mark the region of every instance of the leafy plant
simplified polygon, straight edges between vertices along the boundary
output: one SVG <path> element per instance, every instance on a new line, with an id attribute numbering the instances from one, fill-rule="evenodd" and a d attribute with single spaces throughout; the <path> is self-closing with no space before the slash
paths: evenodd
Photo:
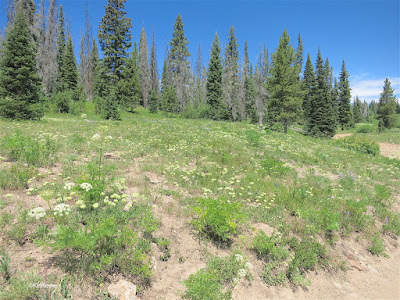
<path id="1" fill-rule="evenodd" d="M 388 257 L 387 252 L 386 254 L 386 249 L 384 245 L 383 240 L 378 234 L 376 234 L 372 237 L 371 244 L 368 248 L 369 251 L 373 254 L 380 256 Z"/>
<path id="2" fill-rule="evenodd" d="M 353 136 L 342 138 L 335 141 L 338 146 L 356 151 L 361 153 L 368 154 L 375 156 L 379 155 L 379 150 L 380 152 L 379 146 L 377 143 L 367 138 L 353 135 Z"/>
<path id="3" fill-rule="evenodd" d="M 10 265 L 10 258 L 9 254 L 4 252 L 0 256 L 0 273 L 5 280 L 7 281 L 9 280 L 11 276 Z"/>
<path id="4" fill-rule="evenodd" d="M 279 262 L 286 260 L 289 256 L 289 251 L 284 247 L 279 235 L 273 235 L 269 237 L 264 231 L 260 230 L 255 237 L 252 244 L 252 249 L 256 252 L 258 257 L 266 261 L 270 261 Z"/>
<path id="5" fill-rule="evenodd" d="M 196 230 L 201 234 L 205 234 L 217 242 L 227 242 L 231 236 L 236 234 L 239 226 L 246 218 L 243 212 L 243 205 L 238 202 L 229 201 L 224 198 L 215 199 L 207 198 L 202 198 L 197 200 L 197 205 L 193 208 L 197 215 L 197 217 L 192 222 Z"/>

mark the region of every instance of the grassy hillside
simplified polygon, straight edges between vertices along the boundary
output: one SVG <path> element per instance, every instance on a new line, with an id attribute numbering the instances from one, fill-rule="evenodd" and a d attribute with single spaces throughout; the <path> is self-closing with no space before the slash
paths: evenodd
<path id="1" fill-rule="evenodd" d="M 89 112 L 87 116 L 49 115 L 39 122 L 0 122 L 0 232 L 1 250 L 0 273 L 3 278 L 0 288 L 0 299 L 16 299 L 51 292 L 25 282 L 44 282 L 44 276 L 57 292 L 65 297 L 70 293 L 82 293 L 87 296 L 106 297 L 108 283 L 116 276 L 121 276 L 135 283 L 144 299 L 152 299 L 151 286 L 161 269 L 153 266 L 158 265 L 171 269 L 191 264 L 190 274 L 185 273 L 176 295 L 190 299 L 229 299 L 233 289 L 239 282 L 261 277 L 267 286 L 283 285 L 304 286 L 312 284 L 307 276 L 311 270 L 344 270 L 348 267 L 343 254 L 338 251 L 338 242 L 352 238 L 374 255 L 387 256 L 385 245 L 393 243 L 400 232 L 399 198 L 400 194 L 400 160 L 369 155 L 346 148 L 340 141 L 312 139 L 295 132 L 285 134 L 259 129 L 250 124 L 181 119 L 149 114 L 144 109 L 135 114 L 126 114 L 121 122 L 102 121 Z M 382 135 L 364 134 L 376 141 L 399 143 L 395 131 Z M 181 248 L 190 239 L 196 240 L 192 246 L 202 250 L 197 261 Z M 180 234 L 168 229 L 180 223 Z M 177 241 L 177 233 L 188 238 Z M 43 269 L 52 270 L 49 278 Z"/>

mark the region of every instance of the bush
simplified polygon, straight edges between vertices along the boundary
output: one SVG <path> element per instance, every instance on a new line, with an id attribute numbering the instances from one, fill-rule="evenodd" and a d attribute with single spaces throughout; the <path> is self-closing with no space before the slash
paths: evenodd
<path id="1" fill-rule="evenodd" d="M 358 127 L 355 132 L 358 133 L 371 133 L 375 131 L 375 127 L 372 125 L 363 125 L 359 127 Z"/>
<path id="2" fill-rule="evenodd" d="M 355 136 L 349 136 L 351 137 L 347 137 L 337 140 L 336 143 L 339 147 L 350 149 L 360 153 L 369 154 L 375 156 L 379 155 L 379 150 L 380 152 L 379 146 L 377 143 L 367 138 Z"/>
<path id="3" fill-rule="evenodd" d="M 197 215 L 197 218 L 192 221 L 192 223 L 199 233 L 208 235 L 212 239 L 217 242 L 221 242 L 223 243 L 228 242 L 230 236 L 237 233 L 238 226 L 245 220 L 245 216 L 243 213 L 243 205 L 237 202 L 230 202 L 224 198 L 214 199 L 207 198 L 197 200 L 197 205 L 193 208 Z"/>
<path id="4" fill-rule="evenodd" d="M 267 261 L 271 261 L 278 262 L 286 260 L 289 256 L 289 251 L 285 248 L 282 245 L 281 239 L 278 235 L 268 236 L 261 229 L 255 237 L 252 244 L 252 249 L 256 252 L 258 257 Z"/>
<path id="5" fill-rule="evenodd" d="M 24 101 L 18 101 L 9 97 L 4 98 L 0 98 L 0 116 L 5 118 L 19 120 L 38 120 L 43 117 L 43 106 L 41 102 L 30 104 Z"/>

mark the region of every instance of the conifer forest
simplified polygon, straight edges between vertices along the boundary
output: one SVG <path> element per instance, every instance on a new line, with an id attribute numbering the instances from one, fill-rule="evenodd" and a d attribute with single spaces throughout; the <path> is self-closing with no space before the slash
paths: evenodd
<path id="1" fill-rule="evenodd" d="M 315 55 L 306 53 L 302 33 L 290 37 L 283 24 L 277 44 L 261 46 L 257 57 L 251 57 L 250 43 L 239 44 L 235 25 L 208 36 L 212 48 L 206 49 L 199 44 L 196 54 L 188 51 L 199 42 L 188 39 L 185 14 L 176 13 L 176 18 L 170 20 L 170 37 L 167 45 L 157 43 L 154 32 L 144 26 L 133 35 L 133 21 L 128 17 L 127 0 L 107 0 L 99 24 L 91 24 L 91 6 L 84 0 L 83 11 L 76 11 L 85 23 L 78 38 L 65 7 L 56 0 L 3 0 L 6 20 L 0 31 L 0 299 L 187 299 L 198 300 L 231 299 L 399 299 L 400 231 L 400 104 L 389 75 L 381 84 L 380 95 L 375 99 L 366 99 L 354 94 L 348 62 L 340 58 L 341 68 L 336 71 L 321 46 Z"/>

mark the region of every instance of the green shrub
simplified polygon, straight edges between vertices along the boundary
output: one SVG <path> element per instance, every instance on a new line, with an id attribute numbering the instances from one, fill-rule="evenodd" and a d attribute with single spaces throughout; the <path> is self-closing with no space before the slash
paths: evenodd
<path id="1" fill-rule="evenodd" d="M 239 226 L 245 220 L 245 216 L 243 212 L 243 205 L 240 203 L 227 200 L 224 198 L 215 199 L 207 198 L 197 199 L 197 205 L 193 208 L 197 215 L 197 217 L 191 222 L 200 234 L 205 234 L 215 241 L 224 243 L 228 241 L 231 236 L 236 234 Z"/>
<path id="2" fill-rule="evenodd" d="M 279 264 L 276 262 L 271 262 L 267 264 L 266 264 L 263 269 L 262 277 L 265 283 L 270 286 L 276 286 L 283 285 L 286 281 L 286 275 L 284 271 L 280 268 L 279 269 Z"/>
<path id="3" fill-rule="evenodd" d="M 388 255 L 386 253 L 386 249 L 384 245 L 383 240 L 380 236 L 379 234 L 376 234 L 372 237 L 371 244 L 368 248 L 369 251 L 373 254 L 380 256 L 388 257 Z"/>
<path id="4" fill-rule="evenodd" d="M 190 277 L 184 281 L 187 290 L 185 292 L 183 296 L 184 299 L 199 300 L 226 300 L 231 299 L 231 292 L 223 292 L 223 285 L 217 281 L 214 274 L 205 269 L 203 269 L 198 272 L 194 274 L 190 275 Z"/>
<path id="5" fill-rule="evenodd" d="M 379 146 L 377 143 L 367 138 L 363 137 L 356 136 L 352 136 L 343 138 L 336 141 L 336 144 L 341 147 L 344 148 L 350 149 L 360 153 L 369 154 L 375 156 L 379 155 L 379 150 L 380 152 Z"/>
<path id="6" fill-rule="evenodd" d="M 252 244 L 252 249 L 256 252 L 258 257 L 267 261 L 271 261 L 278 262 L 286 260 L 289 256 L 289 251 L 282 245 L 282 241 L 278 235 L 267 236 L 261 229 L 255 237 Z"/>
<path id="7" fill-rule="evenodd" d="M 358 133 L 371 133 L 377 130 L 375 128 L 373 125 L 362 125 L 357 128 L 355 132 Z"/>
<path id="8" fill-rule="evenodd" d="M 297 269 L 302 274 L 310 270 L 314 270 L 317 266 L 327 264 L 327 255 L 326 250 L 323 245 L 315 241 L 309 240 L 302 240 L 297 246 L 295 251 L 295 255 L 289 264 L 288 271 L 287 275 L 289 279 L 293 278 L 295 274 L 291 273 Z"/>

